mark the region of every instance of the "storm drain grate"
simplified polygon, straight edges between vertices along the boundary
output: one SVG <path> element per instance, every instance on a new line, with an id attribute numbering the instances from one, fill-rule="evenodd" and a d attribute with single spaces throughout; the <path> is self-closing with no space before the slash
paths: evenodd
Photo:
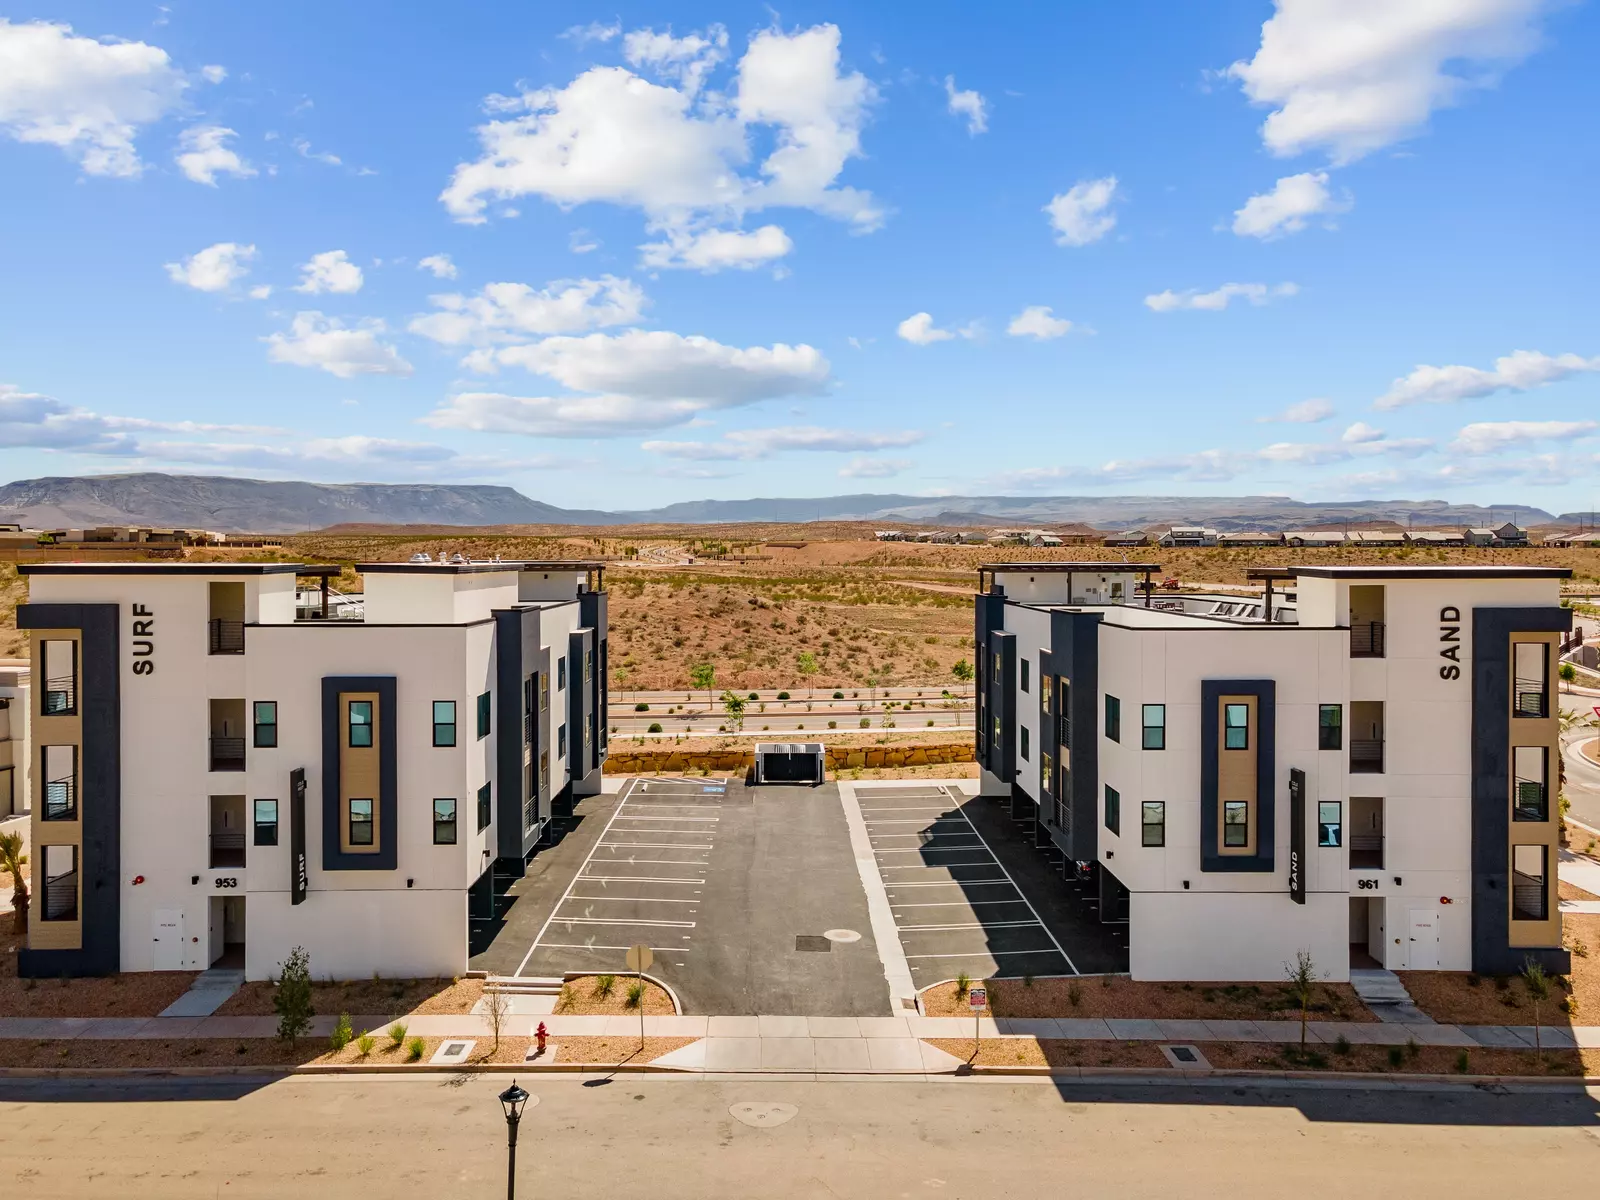
<path id="1" fill-rule="evenodd" d="M 801 952 L 831 952 L 831 942 L 827 937 L 818 935 L 797 935 L 795 942 L 795 950 Z"/>

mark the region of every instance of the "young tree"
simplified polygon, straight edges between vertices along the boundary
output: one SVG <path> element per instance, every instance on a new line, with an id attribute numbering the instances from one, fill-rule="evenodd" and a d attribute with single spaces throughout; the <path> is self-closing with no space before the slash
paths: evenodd
<path id="1" fill-rule="evenodd" d="M 1521 976 L 1533 1001 L 1535 1022 L 1536 1052 L 1542 1065 L 1542 1043 L 1540 1013 L 1540 1005 L 1549 998 L 1549 978 L 1541 964 L 1529 955 L 1525 960 Z"/>
<path id="2" fill-rule="evenodd" d="M 294 1045 L 299 1037 L 309 1030 L 314 1011 L 312 1000 L 312 985 L 308 955 L 304 948 L 298 946 L 293 949 L 284 964 L 273 996 L 273 1009 L 279 1015 L 278 1036 Z"/>
<path id="3" fill-rule="evenodd" d="M 1286 976 L 1291 994 L 1300 1007 L 1300 1047 L 1303 1054 L 1306 1045 L 1308 1013 L 1318 976 L 1311 954 L 1306 950 L 1298 950 L 1294 966 L 1285 965 Z"/>
<path id="4" fill-rule="evenodd" d="M 22 868 L 30 861 L 23 851 L 23 838 L 19 832 L 7 832 L 0 835 L 0 867 L 11 874 L 13 883 L 13 934 L 26 935 L 29 901 L 28 882 L 23 878 Z"/>
<path id="5" fill-rule="evenodd" d="M 963 683 L 970 682 L 974 676 L 973 665 L 963 658 L 955 663 L 952 667 L 952 674 L 956 680 Z"/>
<path id="6" fill-rule="evenodd" d="M 815 654 L 810 651 L 801 651 L 797 657 L 797 666 L 801 676 L 810 676 L 816 674 L 818 670 L 818 664 Z"/>
<path id="7" fill-rule="evenodd" d="M 493 1052 L 497 1054 L 505 1020 L 511 1013 L 511 998 L 504 992 L 496 990 L 485 994 L 485 1014 L 488 1019 L 493 1036 Z"/>
<path id="8" fill-rule="evenodd" d="M 711 691 L 714 685 L 715 677 L 715 668 L 713 663 L 707 661 L 693 665 L 690 670 L 691 686 L 697 689 L 705 689 L 708 694 L 708 710 L 712 705 Z"/>
<path id="9" fill-rule="evenodd" d="M 734 726 L 736 730 L 741 730 L 747 701 L 744 697 L 730 690 L 725 690 L 721 697 L 722 704 L 730 724 Z"/>

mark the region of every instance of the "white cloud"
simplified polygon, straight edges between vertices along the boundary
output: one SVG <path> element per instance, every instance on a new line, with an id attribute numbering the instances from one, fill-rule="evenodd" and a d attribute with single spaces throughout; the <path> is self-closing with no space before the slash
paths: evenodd
<path id="1" fill-rule="evenodd" d="M 1382 441 L 1385 436 L 1383 432 L 1364 422 L 1357 421 L 1346 428 L 1340 440 L 1348 444 L 1366 444 Z"/>
<path id="2" fill-rule="evenodd" d="M 380 340 L 386 328 L 381 320 L 364 321 L 353 327 L 314 311 L 296 313 L 287 333 L 280 332 L 263 339 L 269 346 L 269 358 L 275 362 L 323 370 L 341 379 L 349 379 L 364 374 L 409 376 L 413 369 L 392 346 Z"/>
<path id="3" fill-rule="evenodd" d="M 947 98 L 948 112 L 952 115 L 964 118 L 970 136 L 976 136 L 987 131 L 987 115 L 985 98 L 975 90 L 957 90 L 953 76 L 946 76 L 945 87 Z"/>
<path id="4" fill-rule="evenodd" d="M 1573 421 L 1548 420 L 1544 421 L 1512 421 L 1471 423 L 1462 428 L 1449 448 L 1456 452 L 1471 455 L 1490 455 L 1512 445 L 1541 440 L 1567 440 L 1590 435 L 1600 428 L 1600 424 L 1593 420 Z"/>
<path id="5" fill-rule="evenodd" d="M 642 444 L 642 449 L 670 457 L 697 461 L 754 460 L 769 458 L 782 451 L 858 452 L 910 446 L 922 441 L 925 435 L 919 431 L 903 431 L 880 433 L 809 426 L 802 426 L 728 432 L 718 442 L 672 441 L 648 441 Z"/>
<path id="6" fill-rule="evenodd" d="M 641 246 L 641 265 L 653 269 L 693 269 L 708 274 L 727 268 L 749 270 L 784 257 L 793 250 L 793 242 L 780 226 L 769 224 L 751 232 L 712 229 L 697 233 L 676 229 L 667 231 L 666 240 Z"/>
<path id="7" fill-rule="evenodd" d="M 638 43 L 639 58 L 668 79 L 660 84 L 622 67 L 592 67 L 563 87 L 529 91 L 517 97 L 493 97 L 486 106 L 497 117 L 477 129 L 482 157 L 458 166 L 440 199 L 457 221 L 482 222 L 489 204 L 534 194 L 563 207 L 595 201 L 642 209 L 653 229 L 693 230 L 768 207 L 800 207 L 845 220 L 861 231 L 877 227 L 884 212 L 868 193 L 836 184 L 847 161 L 861 154 L 860 133 L 877 92 L 862 74 L 840 72 L 838 28 L 823 25 L 789 34 L 773 29 L 756 33 L 739 63 L 730 94 L 697 93 L 698 79 L 680 83 L 688 69 L 681 58 L 661 57 L 660 42 Z M 756 136 L 773 148 L 751 171 L 751 142 Z"/>
<path id="8" fill-rule="evenodd" d="M 1375 409 L 1390 410 L 1418 403 L 1450 403 L 1486 397 L 1502 390 L 1521 392 L 1562 380 L 1576 374 L 1600 371 L 1600 356 L 1587 358 L 1574 354 L 1549 356 L 1539 352 L 1520 350 L 1496 360 L 1491 370 L 1458 365 L 1442 366 L 1419 365 L 1407 375 L 1394 381 L 1389 390 L 1374 402 Z"/>
<path id="9" fill-rule="evenodd" d="M 1269 240 L 1304 230 L 1310 217 L 1331 216 L 1347 211 L 1352 206 L 1348 198 L 1337 199 L 1328 191 L 1328 172 L 1309 172 L 1280 178 L 1272 191 L 1250 197 L 1242 208 L 1235 212 L 1231 230 L 1237 235 Z"/>
<path id="10" fill-rule="evenodd" d="M 887 478 L 903 473 L 914 465 L 909 459 L 857 457 L 844 464 L 837 473 L 840 478 Z"/>
<path id="11" fill-rule="evenodd" d="M 608 42 L 616 38 L 621 32 L 620 21 L 607 25 L 596 20 L 586 25 L 574 25 L 565 30 L 559 37 L 572 41 L 581 46 L 590 42 Z"/>
<path id="12" fill-rule="evenodd" d="M 1051 306 L 1029 306 L 1012 319 L 1007 329 L 1009 336 L 1030 336 L 1038 340 L 1048 340 L 1061 337 L 1070 332 L 1073 326 L 1070 320 L 1053 317 Z"/>
<path id="13" fill-rule="evenodd" d="M 315 254 L 309 262 L 301 265 L 302 281 L 293 290 L 309 294 L 331 293 L 350 294 L 360 291 L 365 280 L 360 267 L 349 261 L 347 254 L 343 249 Z"/>
<path id="14" fill-rule="evenodd" d="M 212 84 L 220 84 L 229 76 L 226 68 L 220 65 L 209 64 L 202 67 L 200 73 L 205 81 Z"/>
<path id="15" fill-rule="evenodd" d="M 184 175 L 192 181 L 215 187 L 217 174 L 226 174 L 241 178 L 254 177 L 258 172 L 224 143 L 236 135 L 234 130 L 220 126 L 199 126 L 185 130 L 180 136 L 180 152 L 175 156 L 175 161 Z"/>
<path id="16" fill-rule="evenodd" d="M 421 258 L 417 264 L 418 268 L 430 271 L 436 278 L 447 279 L 455 279 L 458 274 L 458 269 L 448 254 L 435 254 Z"/>
<path id="17" fill-rule="evenodd" d="M 45 449 L 120 456 L 136 453 L 138 444 L 127 434 L 115 432 L 106 418 L 68 405 L 50 396 L 22 391 L 13 385 L 0 384 L 0 448 Z"/>
<path id="18" fill-rule="evenodd" d="M 1434 110 L 1456 103 L 1469 89 L 1493 85 L 1499 70 L 1524 58 L 1537 45 L 1537 17 L 1555 3 L 1545 0 L 1276 0 L 1276 13 L 1263 24 L 1260 46 L 1252 60 L 1235 62 L 1226 71 L 1255 103 L 1274 108 L 1261 128 L 1263 141 L 1272 152 L 1286 157 L 1312 149 L 1325 149 L 1336 164 L 1351 162 L 1421 130 Z"/>
<path id="19" fill-rule="evenodd" d="M 969 339 L 976 338 L 980 332 L 979 322 L 973 322 L 962 328 L 953 330 L 939 328 L 934 325 L 932 316 L 926 312 L 918 312 L 899 323 L 896 334 L 904 340 L 916 345 L 926 345 L 959 337 Z"/>
<path id="20" fill-rule="evenodd" d="M 342 165 L 342 159 L 337 155 L 330 152 L 314 151 L 308 140 L 301 138 L 292 139 L 291 145 L 301 157 L 326 164 L 335 166 Z"/>
<path id="21" fill-rule="evenodd" d="M 203 292 L 220 292 L 228 290 L 234 283 L 248 274 L 248 263 L 257 256 L 256 246 L 227 242 L 212 245 L 178 262 L 164 264 L 171 280 Z"/>
<path id="22" fill-rule="evenodd" d="M 1257 423 L 1271 423 L 1276 422 L 1300 424 L 1309 424 L 1327 420 L 1335 414 L 1335 408 L 1327 399 L 1313 398 L 1290 405 L 1279 413 L 1257 419 Z"/>
<path id="23" fill-rule="evenodd" d="M 0 133 L 20 142 L 57 146 L 80 164 L 85 174 L 134 178 L 144 169 L 133 143 L 140 127 L 154 123 L 178 107 L 187 82 L 162 49 L 142 42 L 106 41 L 75 35 L 69 25 L 38 21 L 18 25 L 0 17 Z"/>
<path id="24" fill-rule="evenodd" d="M 440 295 L 430 298 L 439 311 L 415 318 L 408 327 L 411 332 L 448 345 L 484 345 L 542 335 L 573 333 L 638 322 L 647 301 L 643 290 L 629 280 L 607 275 L 598 279 L 558 280 L 539 290 L 526 284 L 505 282 L 488 284 L 478 296 Z"/>
<path id="25" fill-rule="evenodd" d="M 1299 292 L 1298 284 L 1285 283 L 1270 287 L 1261 283 L 1227 283 L 1212 291 L 1202 292 L 1194 290 L 1178 293 L 1168 290 L 1144 297 L 1144 304 L 1153 311 L 1162 313 L 1181 310 L 1221 311 L 1227 308 L 1234 298 L 1244 299 L 1254 306 L 1265 305 L 1275 299 L 1294 296 Z"/>
<path id="26" fill-rule="evenodd" d="M 589 253 L 599 248 L 602 243 L 587 230 L 579 228 L 572 231 L 569 235 L 569 250 L 575 254 L 584 254 Z"/>
<path id="27" fill-rule="evenodd" d="M 259 285 L 249 289 L 248 294 L 252 299 L 265 300 L 271 296 L 273 289 L 271 285 Z"/>
<path id="28" fill-rule="evenodd" d="M 670 32 L 658 33 L 653 30 L 643 29 L 630 32 L 623 39 L 623 56 L 632 66 L 651 69 L 661 77 L 681 82 L 689 96 L 697 95 L 704 83 L 705 77 L 725 56 L 728 40 L 727 31 L 720 25 L 712 25 L 703 33 L 693 33 L 677 39 Z"/>
<path id="29" fill-rule="evenodd" d="M 1109 209 L 1116 197 L 1118 182 L 1114 175 L 1103 178 L 1080 182 L 1064 193 L 1054 196 L 1044 209 L 1049 215 L 1059 245 L 1082 246 L 1100 239 L 1112 230 L 1116 223 L 1116 215 Z"/>
<path id="30" fill-rule="evenodd" d="M 580 395 L 520 397 L 503 393 L 468 392 L 452 396 L 446 404 L 423 419 L 429 426 L 552 436 L 612 436 L 685 424 L 706 411 L 737 407 L 766 400 L 821 394 L 829 382 L 829 363 L 821 353 L 809 345 L 736 348 L 707 339 L 662 331 L 629 330 L 617 335 L 593 334 L 583 337 L 551 337 L 535 344 L 503 348 L 495 355 L 500 362 L 524 367 Z"/>

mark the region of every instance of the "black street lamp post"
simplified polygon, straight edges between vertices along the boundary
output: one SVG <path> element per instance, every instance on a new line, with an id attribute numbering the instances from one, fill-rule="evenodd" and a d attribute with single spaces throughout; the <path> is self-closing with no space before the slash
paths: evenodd
<path id="1" fill-rule="evenodd" d="M 504 1112 L 508 1129 L 508 1155 L 507 1200 L 515 1200 L 515 1166 L 518 1129 L 523 1109 L 530 1095 L 513 1081 L 512 1085 L 498 1096 Z"/>

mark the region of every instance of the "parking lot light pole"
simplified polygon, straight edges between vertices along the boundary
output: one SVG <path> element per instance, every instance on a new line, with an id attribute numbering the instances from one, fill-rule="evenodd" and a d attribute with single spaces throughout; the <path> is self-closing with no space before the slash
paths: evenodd
<path id="1" fill-rule="evenodd" d="M 513 1081 L 512 1085 L 497 1097 L 502 1105 L 508 1128 L 508 1155 L 507 1200 L 515 1200 L 515 1165 L 518 1129 L 523 1109 L 529 1097 L 528 1093 L 522 1089 Z"/>

